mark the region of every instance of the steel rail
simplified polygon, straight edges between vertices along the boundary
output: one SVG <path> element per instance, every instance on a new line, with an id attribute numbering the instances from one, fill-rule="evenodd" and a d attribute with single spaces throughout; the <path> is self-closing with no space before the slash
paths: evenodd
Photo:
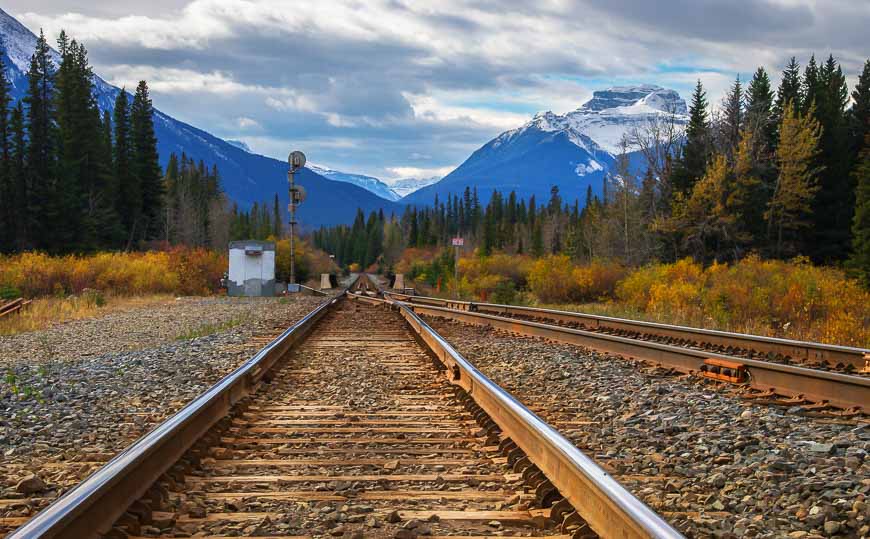
<path id="1" fill-rule="evenodd" d="M 66 537 L 85 538 L 98 537 L 109 532 L 116 521 L 132 503 L 142 497 L 157 479 L 182 457 L 184 453 L 241 399 L 255 391 L 271 367 L 295 345 L 304 338 L 329 309 L 339 301 L 345 292 L 322 304 L 295 323 L 249 359 L 179 411 L 139 439 L 9 535 L 6 539 L 22 539 Z"/>
<path id="2" fill-rule="evenodd" d="M 680 538 L 684 537 L 563 436 L 475 367 L 424 321 L 413 309 L 413 305 L 388 299 L 382 300 L 349 293 L 350 298 L 372 304 L 388 304 L 398 309 L 414 331 L 445 367 L 445 374 L 451 382 L 463 388 L 511 440 L 517 445 L 568 501 L 591 528 L 602 538 Z"/>
<path id="3" fill-rule="evenodd" d="M 584 313 L 519 306 L 454 300 L 421 296 L 412 296 L 387 291 L 386 293 L 403 301 L 483 313 L 527 316 L 569 323 L 581 323 L 592 329 L 621 330 L 652 334 L 677 339 L 694 340 L 700 343 L 723 347 L 727 350 L 752 350 L 770 356 L 789 357 L 801 362 L 826 362 L 832 365 L 850 365 L 858 371 L 870 368 L 870 350 L 866 349 L 828 344 L 689 327 L 603 316 Z"/>
<path id="4" fill-rule="evenodd" d="M 773 391 L 781 395 L 795 396 L 800 395 L 812 402 L 827 402 L 837 407 L 870 410 L 870 378 L 843 374 L 765 361 L 748 359 L 682 347 L 594 332 L 474 312 L 396 301 L 409 307 L 417 313 L 448 318 L 478 325 L 484 325 L 528 336 L 541 337 L 556 341 L 580 345 L 602 352 L 634 357 L 670 367 L 688 373 L 701 373 L 705 360 L 715 359 L 743 365 L 749 373 L 748 383 L 753 387 L 763 391 Z"/>

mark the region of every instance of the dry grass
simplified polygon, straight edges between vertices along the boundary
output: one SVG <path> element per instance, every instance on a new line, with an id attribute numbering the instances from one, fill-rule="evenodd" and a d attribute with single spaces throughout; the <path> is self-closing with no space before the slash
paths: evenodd
<path id="1" fill-rule="evenodd" d="M 43 329 L 57 323 L 102 316 L 112 312 L 127 310 L 139 307 L 145 307 L 172 301 L 174 296 L 163 294 L 155 294 L 139 296 L 106 296 L 93 292 L 63 298 L 49 297 L 36 299 L 24 310 L 17 314 L 12 314 L 0 319 L 0 335 L 9 335 Z"/>

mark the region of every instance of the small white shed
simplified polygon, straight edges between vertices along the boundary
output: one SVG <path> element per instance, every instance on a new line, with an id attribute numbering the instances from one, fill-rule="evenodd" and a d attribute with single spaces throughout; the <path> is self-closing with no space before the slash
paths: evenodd
<path id="1" fill-rule="evenodd" d="M 245 241 L 234 241 L 229 244 L 229 266 L 227 287 L 228 295 L 233 296 L 275 296 L 275 244 L 271 242 L 252 240 Z"/>

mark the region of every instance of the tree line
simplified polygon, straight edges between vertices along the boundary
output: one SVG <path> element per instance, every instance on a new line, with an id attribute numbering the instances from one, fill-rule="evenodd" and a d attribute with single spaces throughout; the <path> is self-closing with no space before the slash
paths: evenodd
<path id="1" fill-rule="evenodd" d="M 217 169 L 185 156 L 170 155 L 165 175 L 160 166 L 153 120 L 154 111 L 146 81 L 140 81 L 132 97 L 123 88 L 116 97 L 112 111 L 100 112 L 85 47 L 62 31 L 58 39 L 59 65 L 55 65 L 46 37 L 41 31 L 27 74 L 27 86 L 24 98 L 14 105 L 4 68 L 0 64 L 0 252 L 40 250 L 52 253 L 85 252 L 106 249 L 131 249 L 158 242 L 196 246 L 224 246 L 229 238 L 230 216 Z"/>
<path id="2" fill-rule="evenodd" d="M 494 193 L 486 205 L 481 204 L 474 188 L 435 202 L 432 207 L 408 207 L 401 216 L 358 213 L 352 226 L 323 227 L 312 235 L 317 246 L 335 255 L 339 264 L 360 263 L 364 268 L 377 262 L 389 268 L 405 247 L 447 247 L 452 236 L 464 236 L 467 245 L 484 255 L 496 250 L 531 254 L 566 253 L 576 260 L 615 259 L 634 266 L 654 260 L 672 261 L 689 255 L 699 262 L 734 261 L 754 252 L 773 259 L 805 255 L 820 264 L 847 264 L 870 286 L 870 59 L 866 63 L 850 96 L 841 66 L 831 56 L 820 66 L 813 56 L 802 70 L 794 57 L 785 68 L 780 85 L 775 91 L 765 70 L 759 67 L 746 86 L 738 77 L 718 108 L 712 110 L 700 80 L 692 94 L 688 123 L 683 130 L 672 113 L 661 115 L 626 133 L 614 167 L 604 178 L 600 196 L 588 190 L 582 207 L 577 200 L 566 204 L 554 186 L 548 201 L 520 200 L 515 193 Z M 645 166 L 631 167 L 628 154 L 639 153 Z"/>
<path id="3" fill-rule="evenodd" d="M 90 250 L 131 245 L 158 236 L 163 196 L 162 172 L 159 166 L 152 116 L 153 110 L 146 81 L 139 82 L 131 102 L 124 90 L 118 95 L 113 118 L 100 112 L 93 88 L 93 75 L 84 46 L 61 31 L 58 41 L 60 64 L 55 67 L 45 35 L 40 33 L 27 75 L 27 88 L 23 100 L 13 106 L 8 81 L 0 68 L 0 195 L 2 199 L 2 247 L 4 251 L 38 249 L 53 252 Z"/>

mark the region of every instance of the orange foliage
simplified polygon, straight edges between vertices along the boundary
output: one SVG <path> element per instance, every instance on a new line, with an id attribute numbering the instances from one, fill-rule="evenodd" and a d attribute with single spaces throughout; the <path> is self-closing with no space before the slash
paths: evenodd
<path id="1" fill-rule="evenodd" d="M 573 265 L 569 257 L 565 255 L 551 255 L 539 259 L 534 262 L 528 278 L 530 289 L 540 301 L 551 303 L 578 301 L 579 297 L 579 286 L 573 277 Z"/>
<path id="2" fill-rule="evenodd" d="M 652 315 L 658 320 L 718 327 L 722 329 L 783 336 L 849 345 L 866 346 L 870 343 L 870 294 L 838 269 L 813 266 L 802 258 L 790 262 L 749 257 L 730 266 L 715 264 L 705 269 L 688 259 L 671 264 L 655 264 L 636 270 L 618 285 L 616 294 L 619 301 L 631 308 Z"/>
<path id="3" fill-rule="evenodd" d="M 587 265 L 576 266 L 572 272 L 572 277 L 577 287 L 577 294 L 580 301 L 592 301 L 612 297 L 618 282 L 625 277 L 627 271 L 622 265 L 615 263 L 604 263 L 596 260 Z"/>
<path id="4" fill-rule="evenodd" d="M 137 295 L 149 293 L 164 293 L 192 295 L 209 293 L 217 289 L 221 277 L 227 267 L 227 255 L 205 249 L 177 247 L 167 251 L 157 251 L 122 253 L 101 253 L 86 256 L 72 255 L 54 257 L 40 252 L 28 252 L 10 256 L 0 257 L 0 289 L 15 291 L 26 297 L 79 293 L 87 287 L 121 295 Z"/>

